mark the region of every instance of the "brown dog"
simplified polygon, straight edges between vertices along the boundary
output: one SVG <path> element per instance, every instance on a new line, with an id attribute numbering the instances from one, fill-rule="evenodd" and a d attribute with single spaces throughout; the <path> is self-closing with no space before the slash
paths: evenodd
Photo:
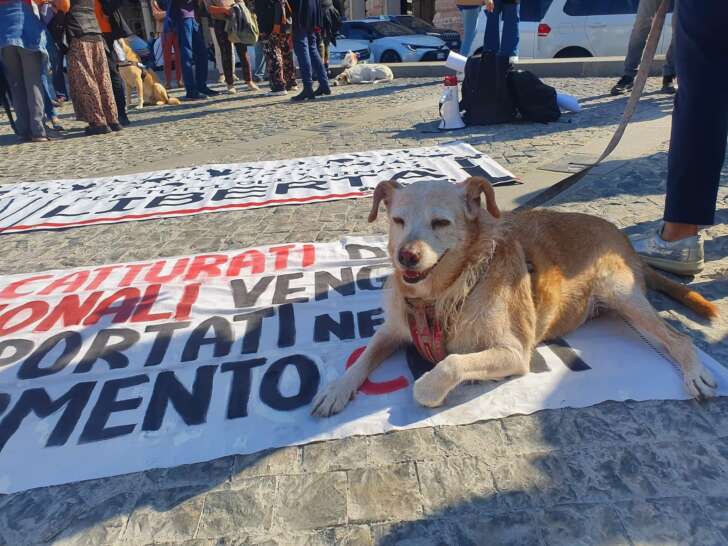
<path id="1" fill-rule="evenodd" d="M 142 109 L 145 103 L 160 106 L 165 104 L 174 105 L 179 105 L 180 101 L 174 97 L 169 97 L 167 91 L 152 70 L 143 69 L 138 66 L 140 59 L 136 53 L 131 49 L 125 39 L 120 39 L 119 41 L 123 49 L 129 64 L 119 65 L 119 72 L 125 84 L 127 105 L 131 105 L 131 90 L 136 89 L 138 100 L 137 109 Z"/>
<path id="2" fill-rule="evenodd" d="M 371 372 L 402 344 L 412 342 L 411 325 L 431 324 L 431 331 L 442 332 L 442 350 L 425 343 L 425 355 L 440 361 L 435 368 L 415 381 L 414 398 L 422 405 L 434 407 L 442 404 L 450 390 L 467 380 L 494 380 L 527 373 L 532 352 L 539 342 L 570 333 L 601 309 L 611 309 L 632 323 L 638 331 L 659 341 L 682 371 L 687 391 L 694 397 L 711 397 L 715 394 L 716 381 L 700 361 L 689 337 L 674 330 L 660 318 L 645 296 L 646 286 L 666 293 L 705 317 L 717 317 L 717 308 L 699 294 L 663 276 L 644 264 L 624 235 L 614 225 L 602 219 L 582 214 L 535 210 L 500 214 L 492 188 L 483 178 L 471 178 L 458 186 L 445 182 L 420 182 L 403 188 L 395 182 L 382 182 L 375 190 L 369 222 L 376 220 L 380 201 L 386 205 L 389 222 L 389 253 L 395 269 L 389 280 L 386 320 L 360 358 L 341 378 L 328 385 L 313 401 L 312 413 L 324 417 L 341 411 Z M 485 195 L 486 209 L 481 208 L 481 194 Z"/>

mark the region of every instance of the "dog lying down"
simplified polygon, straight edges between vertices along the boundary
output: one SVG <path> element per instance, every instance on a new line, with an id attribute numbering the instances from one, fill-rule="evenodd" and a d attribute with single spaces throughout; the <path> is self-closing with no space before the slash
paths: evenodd
<path id="1" fill-rule="evenodd" d="M 380 83 L 393 80 L 394 76 L 392 71 L 388 66 L 381 64 L 358 64 L 358 58 L 356 54 L 351 51 L 348 51 L 342 63 L 345 68 L 333 81 L 332 85 L 362 84 L 373 83 Z"/>
<path id="2" fill-rule="evenodd" d="M 140 68 L 140 58 L 131 48 L 123 37 L 119 41 L 129 64 L 119 65 L 119 72 L 125 84 L 126 100 L 126 105 L 131 105 L 131 92 L 132 88 L 136 90 L 138 99 L 136 109 L 142 109 L 145 103 L 160 106 L 165 104 L 172 105 L 179 105 L 180 101 L 177 98 L 169 97 L 167 91 L 157 77 L 154 71 L 144 68 Z"/>
<path id="3" fill-rule="evenodd" d="M 375 189 L 369 222 L 376 220 L 380 203 L 385 202 L 389 224 L 388 250 L 395 269 L 388 282 L 385 321 L 357 362 L 313 399 L 312 414 L 325 417 L 341 411 L 373 370 L 402 344 L 414 342 L 422 356 L 438 364 L 414 383 L 414 399 L 425 407 L 441 406 L 451 390 L 469 380 L 495 380 L 528 373 L 531 353 L 539 342 L 571 333 L 601 309 L 611 309 L 626 319 L 641 333 L 659 341 L 680 368 L 686 389 L 692 397 L 713 397 L 717 386 L 710 372 L 703 366 L 689 337 L 673 329 L 660 318 L 645 296 L 646 286 L 669 295 L 705 318 L 717 318 L 718 309 L 696 292 L 655 272 L 635 253 L 626 237 L 611 223 L 590 215 L 539 210 L 500 213 L 492 188 L 483 178 L 470 178 L 459 186 L 444 181 L 415 183 L 404 188 L 394 181 L 382 182 Z M 485 195 L 485 208 L 481 208 L 481 194 Z"/>

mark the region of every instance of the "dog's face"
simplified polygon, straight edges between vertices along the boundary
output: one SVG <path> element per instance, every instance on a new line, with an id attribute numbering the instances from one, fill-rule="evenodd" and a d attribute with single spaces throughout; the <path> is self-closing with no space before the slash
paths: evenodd
<path id="1" fill-rule="evenodd" d="M 431 275 L 439 269 L 448 267 L 447 262 L 462 261 L 469 233 L 479 221 L 490 221 L 499 217 L 500 213 L 495 202 L 493 189 L 484 179 L 473 177 L 458 186 L 445 181 L 419 182 L 403 187 L 396 182 L 390 181 L 380 183 L 375 190 L 373 207 L 369 217 L 370 223 L 376 219 L 380 201 L 385 203 L 389 220 L 389 250 L 396 274 L 407 285 L 418 291 L 427 289 Z M 486 194 L 487 213 L 480 206 L 480 193 Z"/>
<path id="2" fill-rule="evenodd" d="M 358 56 L 353 51 L 349 50 L 344 57 L 342 64 L 345 68 L 350 68 L 358 63 Z"/>

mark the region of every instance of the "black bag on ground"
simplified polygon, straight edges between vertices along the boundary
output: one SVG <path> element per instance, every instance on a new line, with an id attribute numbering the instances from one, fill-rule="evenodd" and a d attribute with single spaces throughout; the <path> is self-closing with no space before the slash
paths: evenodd
<path id="1" fill-rule="evenodd" d="M 544 83 L 530 71 L 512 69 L 508 73 L 508 83 L 511 95 L 519 112 L 524 120 L 544 123 L 556 121 L 560 118 L 561 113 L 557 103 L 556 90 L 552 87 Z"/>
<path id="2" fill-rule="evenodd" d="M 490 53 L 468 57 L 465 68 L 465 76 L 462 88 L 461 110 L 464 110 L 464 120 L 467 125 L 478 125 L 506 123 L 516 120 L 516 110 L 508 90 L 507 75 L 509 64 L 509 58 Z"/>

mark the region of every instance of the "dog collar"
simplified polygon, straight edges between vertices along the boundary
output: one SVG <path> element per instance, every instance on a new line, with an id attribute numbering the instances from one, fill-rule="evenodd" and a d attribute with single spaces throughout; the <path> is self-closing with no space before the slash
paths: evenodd
<path id="1" fill-rule="evenodd" d="M 410 331 L 413 342 L 417 350 L 422 357 L 434 364 L 436 364 L 442 360 L 447 356 L 446 343 L 441 326 L 436 316 L 434 305 L 425 303 L 419 299 L 407 299 L 406 302 L 408 307 L 407 318 Z"/>

